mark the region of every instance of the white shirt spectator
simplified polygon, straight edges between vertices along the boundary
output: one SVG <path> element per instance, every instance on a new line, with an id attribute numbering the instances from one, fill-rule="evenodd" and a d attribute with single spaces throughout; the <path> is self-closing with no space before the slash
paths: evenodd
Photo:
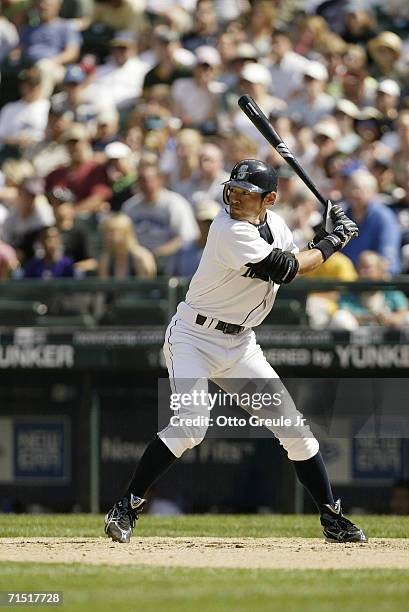
<path id="1" fill-rule="evenodd" d="M 275 63 L 270 60 L 266 61 L 266 65 L 270 71 L 272 82 L 271 90 L 273 95 L 288 102 L 291 96 L 298 90 L 302 88 L 302 81 L 304 73 L 304 69 L 305 65 L 308 60 L 299 54 L 292 51 L 288 51 L 280 62 Z"/>
<path id="2" fill-rule="evenodd" d="M 4 17 L 0 17 L 0 62 L 4 60 L 8 54 L 13 48 L 17 47 L 19 43 L 19 39 L 18 32 L 14 24 Z"/>
<path id="3" fill-rule="evenodd" d="M 121 210 L 132 218 L 140 244 L 148 249 L 153 250 L 179 236 L 184 243 L 196 240 L 199 234 L 197 225 L 190 205 L 181 195 L 165 189 L 161 189 L 157 201 L 153 204 L 146 204 L 142 193 L 137 194 L 124 203 Z"/>
<path id="4" fill-rule="evenodd" d="M 22 99 L 6 104 L 0 112 L 0 140 L 6 140 L 10 138 L 23 136 L 28 138 L 31 142 L 39 142 L 44 138 L 45 130 L 47 124 L 50 102 L 45 99 L 38 99 L 32 102 L 27 102 Z"/>
<path id="5" fill-rule="evenodd" d="M 90 84 L 84 91 L 84 100 L 105 107 L 108 101 L 110 105 L 114 105 L 119 109 L 131 107 L 142 92 L 142 88 L 144 77 L 150 66 L 136 57 L 131 57 L 121 67 L 112 60 L 108 60 L 107 63 L 97 67 L 95 74 Z"/>
<path id="6" fill-rule="evenodd" d="M 208 90 L 200 86 L 194 78 L 182 78 L 175 81 L 172 87 L 171 94 L 172 98 L 178 105 L 183 115 L 188 116 L 193 124 L 200 124 L 206 122 L 209 118 L 213 117 L 217 96 L 223 92 L 225 88 L 223 84 L 215 81 L 211 82 Z"/>
<path id="7" fill-rule="evenodd" d="M 3 226 L 3 240 L 13 246 L 18 246 L 20 241 L 24 236 L 44 227 L 54 225 L 55 219 L 52 207 L 48 203 L 46 199 L 42 196 L 38 196 L 35 201 L 33 213 L 26 217 L 21 217 L 19 213 L 18 207 L 12 209 L 6 219 Z"/>
<path id="8" fill-rule="evenodd" d="M 333 97 L 323 92 L 322 92 L 314 103 L 309 102 L 303 94 L 290 101 L 288 107 L 288 114 L 298 122 L 305 124 L 312 128 L 318 123 L 321 118 L 325 115 L 331 114 L 335 105 L 335 101 Z"/>

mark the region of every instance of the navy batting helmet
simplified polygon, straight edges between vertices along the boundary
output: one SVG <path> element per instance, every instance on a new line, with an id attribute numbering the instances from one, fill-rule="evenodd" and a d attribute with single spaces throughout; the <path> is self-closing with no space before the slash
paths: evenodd
<path id="1" fill-rule="evenodd" d="M 228 190 L 232 187 L 238 187 L 253 193 L 265 194 L 273 191 L 277 191 L 278 176 L 274 168 L 267 166 L 263 161 L 254 159 L 245 159 L 238 162 L 233 168 L 229 180 L 224 183 L 224 187 L 223 198 L 225 203 L 229 205 L 228 196 Z"/>

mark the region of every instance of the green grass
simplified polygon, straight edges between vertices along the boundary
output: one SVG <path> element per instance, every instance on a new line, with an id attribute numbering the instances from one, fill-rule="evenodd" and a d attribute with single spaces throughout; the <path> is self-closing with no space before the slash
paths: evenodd
<path id="1" fill-rule="evenodd" d="M 335 609 L 345 612 L 360 612 L 368 610 L 379 612 L 391 612 L 406 609 L 409 596 L 409 572 L 397 570 L 322 571 L 203 569 L 132 567 L 84 566 L 76 564 L 54 564 L 0 563 L 0 590 L 48 591 L 57 590 L 64 592 L 64 607 L 54 609 L 79 612 L 130 611 L 141 609 L 145 612 L 182 612 L 261 612 L 273 610 L 289 612 L 326 612 Z"/>
<path id="2" fill-rule="evenodd" d="M 320 537 L 321 532 L 317 516 L 312 515 L 188 515 L 171 517 L 155 516 L 142 516 L 136 527 L 139 536 L 162 536 L 259 537 Z M 0 537 L 32 536 L 53 537 L 97 537 L 103 535 L 103 516 L 86 514 L 52 515 L 22 515 L 0 514 Z M 409 538 L 409 517 L 363 515 L 356 518 L 356 522 L 366 530 L 371 537 Z"/>

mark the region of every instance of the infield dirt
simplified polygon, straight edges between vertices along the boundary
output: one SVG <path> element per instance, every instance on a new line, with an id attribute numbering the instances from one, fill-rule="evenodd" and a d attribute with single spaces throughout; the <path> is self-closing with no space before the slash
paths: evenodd
<path id="1" fill-rule="evenodd" d="M 313 538 L 227 538 L 205 537 L 153 537 L 133 538 L 130 544 L 121 544 L 115 543 L 106 538 L 39 538 L 17 537 L 15 538 L 0 538 L 0 561 L 79 563 L 98 565 L 132 565 L 196 567 L 306 569 L 333 569 L 392 568 L 409 569 L 409 539 L 380 538 L 371 540 L 366 544 L 329 544 L 321 539 Z"/>

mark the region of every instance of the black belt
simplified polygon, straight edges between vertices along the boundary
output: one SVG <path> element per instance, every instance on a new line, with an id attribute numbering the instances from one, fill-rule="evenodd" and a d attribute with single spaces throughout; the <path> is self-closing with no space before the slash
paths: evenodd
<path id="1" fill-rule="evenodd" d="M 214 328 L 221 331 L 225 334 L 236 335 L 242 332 L 246 328 L 236 324 L 232 324 L 224 322 L 219 320 Z M 208 318 L 213 319 L 210 317 L 206 317 L 202 315 L 198 314 L 196 318 L 196 324 L 203 326 Z"/>

